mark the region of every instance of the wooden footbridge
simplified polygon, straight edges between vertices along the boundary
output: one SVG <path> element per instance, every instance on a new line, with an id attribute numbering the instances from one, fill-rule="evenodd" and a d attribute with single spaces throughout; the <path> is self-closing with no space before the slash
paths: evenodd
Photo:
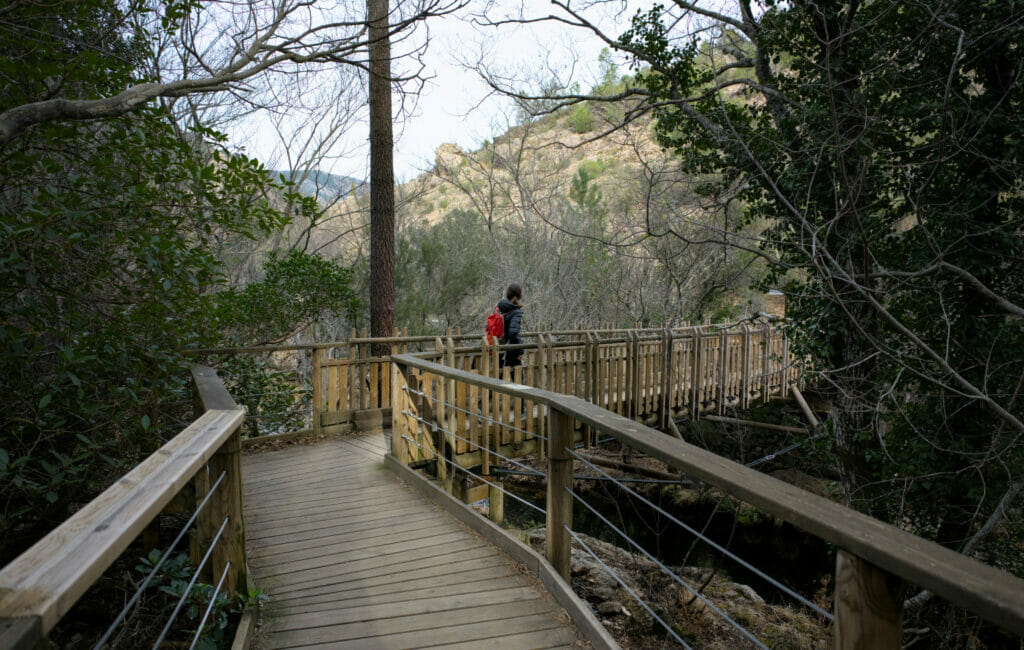
<path id="1" fill-rule="evenodd" d="M 838 648 L 901 648 L 903 594 L 908 585 L 927 590 L 1017 635 L 1024 635 L 1024 581 L 648 427 L 683 417 L 696 418 L 786 393 L 799 379 L 783 336 L 771 328 L 717 329 L 539 334 L 522 346 L 528 365 L 517 371 L 497 367 L 498 351 L 458 338 L 399 337 L 377 341 L 355 337 L 342 344 L 307 346 L 313 366 L 314 443 L 243 456 L 240 432 L 245 416 L 212 371 L 198 366 L 193 372 L 200 405 L 196 420 L 170 442 L 0 572 L 0 648 L 32 648 L 51 632 L 121 554 L 139 554 L 138 545 L 162 511 L 191 516 L 188 548 L 198 567 L 196 578 L 233 594 L 254 580 L 270 597 L 252 647 L 477 648 L 616 647 L 587 604 L 573 594 L 568 581 L 573 538 L 572 514 L 575 449 L 606 437 L 662 460 L 669 466 L 838 547 L 832 633 Z M 529 453 L 545 461 L 547 541 L 543 558 L 453 496 L 456 473 L 474 473 L 494 496 L 502 485 L 489 471 L 499 462 Z M 195 621 L 166 626 L 175 645 L 186 644 L 203 626 Z M 393 354 L 377 358 L 361 350 L 375 343 L 390 345 Z M 747 633 L 751 647 L 764 647 L 763 641 Z M 675 629 L 667 634 L 687 646 Z"/>

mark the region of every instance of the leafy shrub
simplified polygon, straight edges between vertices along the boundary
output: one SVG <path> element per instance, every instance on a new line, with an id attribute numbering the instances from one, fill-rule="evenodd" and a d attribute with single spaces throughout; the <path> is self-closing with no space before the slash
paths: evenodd
<path id="1" fill-rule="evenodd" d="M 568 126 L 576 133 L 582 134 L 591 131 L 594 127 L 594 118 L 592 112 L 586 103 L 581 103 L 572 111 L 567 119 Z"/>

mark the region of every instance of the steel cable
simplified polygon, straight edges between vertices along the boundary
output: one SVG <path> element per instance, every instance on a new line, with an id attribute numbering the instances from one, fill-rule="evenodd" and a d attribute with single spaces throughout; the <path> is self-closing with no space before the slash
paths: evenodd
<path id="1" fill-rule="evenodd" d="M 209 490 L 206 496 L 198 506 L 192 516 L 178 534 L 161 558 L 149 573 L 135 593 L 100 639 L 94 646 L 93 650 L 99 650 L 110 638 L 113 632 L 126 617 L 128 612 L 137 602 L 153 577 L 192 525 L 226 475 L 226 471 L 222 471 L 217 480 Z"/>
<path id="2" fill-rule="evenodd" d="M 606 572 L 642 606 L 651 616 L 661 624 L 672 637 L 688 650 L 693 650 L 662 618 L 658 616 L 648 604 L 636 594 L 634 590 L 619 577 L 578 535 L 567 526 L 562 525 L 576 541 L 604 568 Z"/>
<path id="3" fill-rule="evenodd" d="M 711 602 L 697 590 L 683 580 L 679 576 L 646 550 L 634 540 L 600 513 L 572 490 L 568 490 L 574 498 L 613 530 L 621 536 L 661 569 L 667 575 L 672 578 L 720 616 L 741 633 L 762 649 L 767 650 L 769 649 L 749 632 Z"/>
<path id="4" fill-rule="evenodd" d="M 566 451 L 582 462 L 609 479 L 631 495 L 640 500 L 664 516 L 750 571 L 830 621 L 834 619 L 832 615 L 796 592 L 765 573 L 756 567 L 669 513 L 662 508 L 611 476 L 570 449 L 566 448 Z"/>
<path id="5" fill-rule="evenodd" d="M 207 620 L 214 606 L 216 599 L 227 576 L 231 564 L 229 560 L 226 564 L 219 581 L 212 595 L 209 603 L 200 622 L 195 635 L 191 644 L 188 650 L 193 650 L 198 642 Z"/>
<path id="6" fill-rule="evenodd" d="M 211 543 L 184 592 L 178 602 L 170 617 L 153 646 L 153 650 L 157 650 L 162 643 L 196 582 L 202 570 L 212 553 L 224 530 L 230 519 L 231 518 L 226 516 L 218 531 Z"/>

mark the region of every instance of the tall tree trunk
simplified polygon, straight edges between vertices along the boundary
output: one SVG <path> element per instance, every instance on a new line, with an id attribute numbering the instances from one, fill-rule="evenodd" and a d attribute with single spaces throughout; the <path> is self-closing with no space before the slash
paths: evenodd
<path id="1" fill-rule="evenodd" d="M 367 0 L 369 46 L 370 170 L 370 306 L 371 336 L 386 337 L 393 333 L 395 314 L 394 268 L 395 264 L 393 150 L 391 90 L 390 49 L 388 14 L 388 0 Z M 390 347 L 375 346 L 374 355 L 389 355 Z"/>

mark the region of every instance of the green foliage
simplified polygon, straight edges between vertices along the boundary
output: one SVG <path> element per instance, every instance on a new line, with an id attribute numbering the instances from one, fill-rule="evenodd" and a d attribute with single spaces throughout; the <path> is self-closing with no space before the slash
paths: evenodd
<path id="1" fill-rule="evenodd" d="M 5 409 L 0 421 L 0 559 L 1 565 L 177 432 L 191 413 L 184 348 L 222 343 L 221 330 L 228 327 L 236 343 L 282 336 L 284 325 L 316 312 L 304 299 L 333 298 L 335 306 L 349 300 L 344 272 L 303 257 L 284 256 L 268 262 L 267 281 L 256 289 L 223 291 L 222 261 L 238 239 L 264 237 L 288 222 L 267 198 L 278 189 L 258 162 L 223 150 L 223 135 L 199 125 L 186 134 L 160 109 L 144 107 L 125 117 L 92 122 L 41 123 L 7 146 L 0 156 L 0 372 L 4 377 Z M 149 35 L 126 28 L 136 4 L 88 0 L 58 4 L 15 3 L 0 24 L 0 72 L 6 80 L 0 110 L 42 98 L 54 88 L 72 89 L 80 97 L 106 96 L 140 80 L 135 70 L 147 53 Z M 322 273 L 330 287 L 296 279 L 306 273 Z M 185 3 L 176 3 L 170 21 Z"/>
<path id="2" fill-rule="evenodd" d="M 669 102 L 656 108 L 658 140 L 710 179 L 700 193 L 715 198 L 741 187 L 747 220 L 769 224 L 764 251 L 781 262 L 765 284 L 787 285 L 793 340 L 827 372 L 836 391 L 833 416 L 838 463 L 854 504 L 955 545 L 975 531 L 1011 482 L 1024 474 L 1024 450 L 1016 441 L 1020 432 L 998 409 L 1022 417 L 1016 394 L 1024 368 L 1024 324 L 978 290 L 971 277 L 1016 305 L 1024 304 L 1022 173 L 1024 145 L 1024 85 L 1007 72 L 1024 66 L 1022 3 L 924 2 L 911 5 L 887 1 L 855 5 L 770 5 L 761 19 L 756 43 L 725 32 L 739 52 L 758 52 L 785 71 L 759 80 L 773 89 L 758 102 L 724 101 L 707 86 L 736 76 L 716 77 L 708 62 L 708 46 L 672 36 L 657 10 L 637 14 L 622 42 L 638 54 L 634 65 L 652 103 Z M 684 110 L 670 103 L 691 96 Z M 972 396 L 965 382 L 985 394 Z"/>
<path id="3" fill-rule="evenodd" d="M 282 253 L 272 250 L 263 266 L 264 278 L 239 289 L 226 289 L 213 295 L 219 337 L 238 344 L 276 342 L 310 325 L 319 318 L 335 313 L 353 314 L 359 309 L 360 303 L 351 286 L 352 270 L 341 265 L 336 261 L 292 249 Z"/>
<path id="4" fill-rule="evenodd" d="M 239 405 L 246 407 L 248 417 L 246 421 L 246 437 L 283 433 L 302 429 L 305 424 L 305 414 L 311 403 L 311 395 L 308 390 L 304 390 L 297 372 L 277 369 L 269 361 L 259 359 L 253 356 L 232 356 L 217 366 L 218 375 L 223 379 L 226 388 Z"/>
<path id="5" fill-rule="evenodd" d="M 594 117 L 592 111 L 587 103 L 581 103 L 570 113 L 567 119 L 567 125 L 576 133 L 580 134 L 590 132 L 594 127 Z"/>
<path id="6" fill-rule="evenodd" d="M 175 627 L 193 632 L 198 626 L 212 600 L 213 606 L 202 630 L 196 647 L 211 650 L 230 647 L 233 640 L 235 628 L 230 624 L 233 617 L 250 607 L 259 607 L 269 599 L 259 588 L 250 589 L 231 598 L 223 591 L 216 591 L 215 585 L 196 582 L 188 592 Z M 170 597 L 166 600 L 162 616 L 169 616 L 177 604 L 182 599 L 195 572 L 195 568 L 187 554 L 181 553 L 168 557 L 146 588 L 155 589 Z M 159 549 L 153 549 L 147 556 L 140 558 L 135 568 L 140 575 L 140 580 L 151 572 L 160 560 L 162 553 Z"/>
<path id="7" fill-rule="evenodd" d="M 396 242 L 396 321 L 422 333 L 441 333 L 447 326 L 472 327 L 481 322 L 483 306 L 480 301 L 485 287 L 494 271 L 491 261 L 487 227 L 480 215 L 473 211 L 453 210 L 434 225 L 419 224 L 400 234 Z"/>

